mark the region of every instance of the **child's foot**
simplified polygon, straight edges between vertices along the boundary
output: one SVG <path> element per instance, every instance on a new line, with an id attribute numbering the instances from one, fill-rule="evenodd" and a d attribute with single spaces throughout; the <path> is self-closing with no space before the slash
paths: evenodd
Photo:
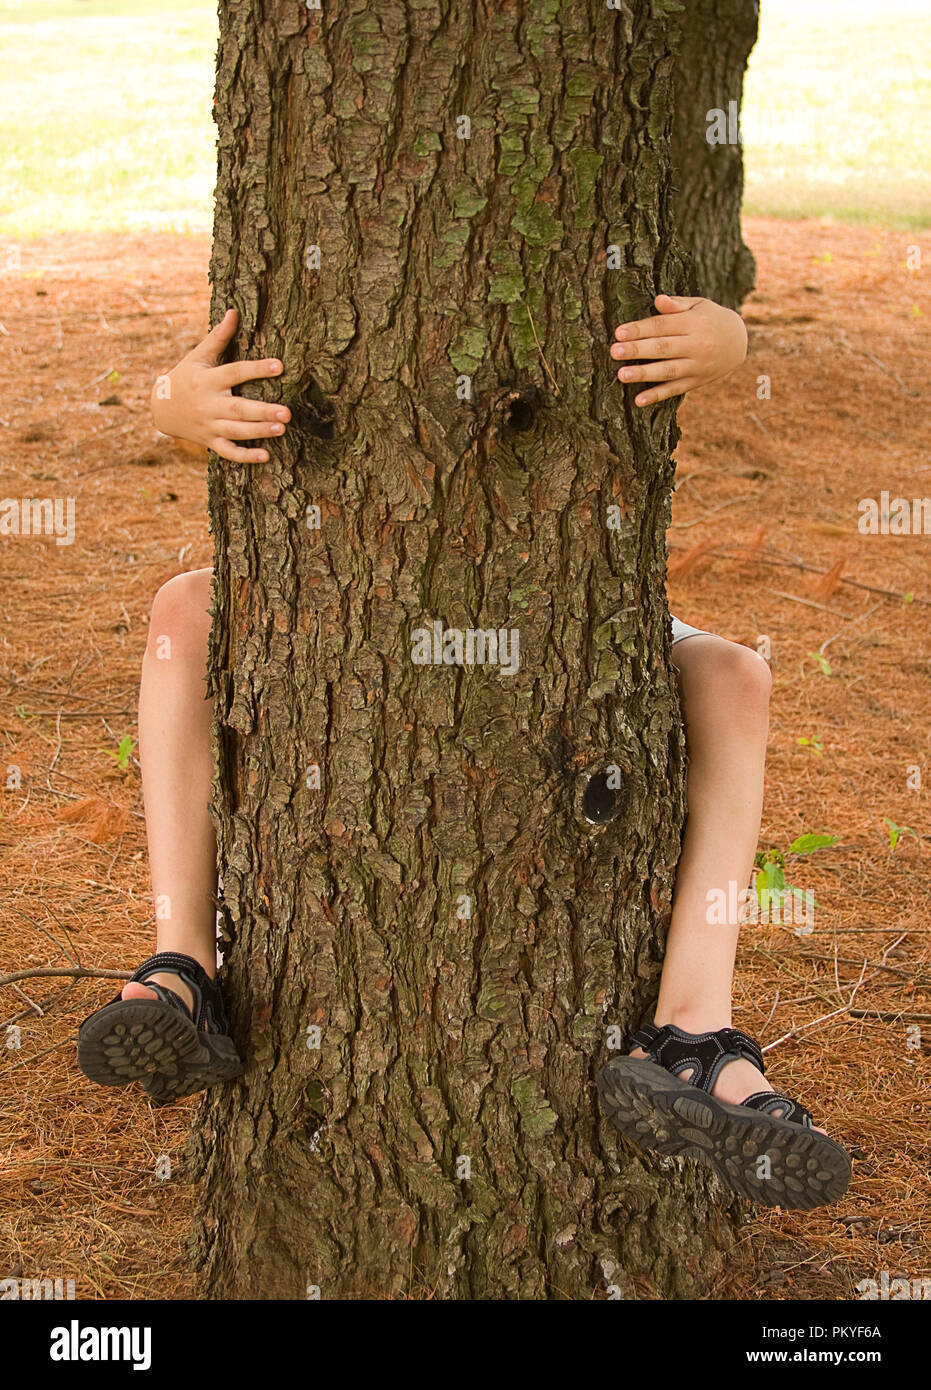
<path id="1" fill-rule="evenodd" d="M 774 1092 L 774 1088 L 761 1072 L 750 1061 L 738 1056 L 726 1064 L 720 1071 L 710 1093 L 714 1097 L 732 1105 L 742 1105 L 749 1095 Z M 677 1075 L 685 1082 L 693 1082 L 694 1069 L 687 1068 Z M 647 1059 L 647 1053 L 641 1048 L 636 1048 L 629 1055 L 635 1058 Z M 773 1113 L 785 1119 L 784 1111 L 787 1107 L 776 1108 Z M 817 1133 L 826 1134 L 824 1129 L 812 1126 Z"/>
<path id="2" fill-rule="evenodd" d="M 87 1077 L 101 1085 L 123 1085 L 138 1080 L 156 1103 L 164 1104 L 241 1074 L 244 1068 L 231 1037 L 219 986 L 194 958 L 175 952 L 161 952 L 145 962 L 115 1000 L 92 1014 L 82 1023 L 78 1037 L 78 1062 Z"/>
<path id="3" fill-rule="evenodd" d="M 194 990 L 175 974 L 164 972 L 159 972 L 147 977 L 149 984 L 144 985 L 134 980 L 128 981 L 121 992 L 121 998 L 125 1000 L 142 999 L 157 999 L 158 995 L 150 985 L 159 985 L 172 991 L 182 999 L 188 1011 L 193 1017 L 194 1003 Z"/>
<path id="4" fill-rule="evenodd" d="M 808 1111 L 764 1082 L 760 1047 L 744 1033 L 728 1028 L 693 1035 L 673 1025 L 647 1025 L 634 1035 L 635 1052 L 608 1063 L 598 1075 L 598 1087 L 610 1119 L 623 1134 L 642 1147 L 662 1153 L 685 1156 L 707 1162 L 727 1185 L 739 1194 L 761 1204 L 807 1209 L 837 1201 L 848 1188 L 851 1161 L 841 1146 L 814 1125 Z"/>

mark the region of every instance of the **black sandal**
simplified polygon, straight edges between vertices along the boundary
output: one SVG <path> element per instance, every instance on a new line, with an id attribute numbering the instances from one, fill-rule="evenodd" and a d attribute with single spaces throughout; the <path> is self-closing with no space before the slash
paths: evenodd
<path id="1" fill-rule="evenodd" d="M 814 1130 L 811 1113 L 777 1091 L 752 1093 L 741 1105 L 727 1104 L 709 1094 L 721 1070 L 730 1061 L 745 1057 L 764 1074 L 763 1058 L 757 1042 L 732 1027 L 694 1036 L 669 1024 L 659 1028 L 649 1023 L 632 1036 L 631 1045 L 648 1053 L 643 1060 L 624 1055 L 609 1062 L 597 1076 L 598 1089 L 611 1120 L 625 1136 L 641 1147 L 663 1154 L 689 1157 L 709 1163 L 724 1183 L 741 1196 L 763 1205 L 777 1205 L 786 1209 L 809 1209 L 837 1201 L 848 1188 L 852 1168 L 848 1154 L 836 1141 Z M 688 1082 L 679 1078 L 681 1072 L 691 1072 Z"/>
<path id="2" fill-rule="evenodd" d="M 211 979 L 197 960 L 176 952 L 160 952 L 146 960 L 130 978 L 152 990 L 156 999 L 123 999 L 120 995 L 85 1019 L 78 1032 L 78 1064 L 86 1076 L 97 1084 L 114 1086 L 139 1081 L 156 1104 L 165 1104 L 241 1074 L 245 1070 L 229 1032 L 229 1026 L 218 981 Z M 176 974 L 194 993 L 193 1013 L 175 992 L 159 984 L 147 982 L 150 975 L 160 972 Z"/>

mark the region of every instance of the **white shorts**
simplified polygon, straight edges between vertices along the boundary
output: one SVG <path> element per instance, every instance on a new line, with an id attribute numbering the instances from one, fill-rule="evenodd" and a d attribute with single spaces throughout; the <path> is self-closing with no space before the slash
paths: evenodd
<path id="1" fill-rule="evenodd" d="M 695 635 L 708 635 L 706 630 L 696 628 L 687 624 L 673 616 L 671 617 L 672 627 L 672 636 L 671 641 L 673 646 L 680 641 Z"/>

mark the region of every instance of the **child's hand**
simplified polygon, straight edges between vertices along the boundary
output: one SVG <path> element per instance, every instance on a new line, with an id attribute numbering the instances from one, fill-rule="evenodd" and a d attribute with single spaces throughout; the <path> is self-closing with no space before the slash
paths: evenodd
<path id="1" fill-rule="evenodd" d="M 653 300 L 660 316 L 621 325 L 615 331 L 616 341 L 609 350 L 614 359 L 660 359 L 638 366 L 622 366 L 617 375 L 622 382 L 654 381 L 667 384 L 642 392 L 635 397 L 635 405 L 643 406 L 694 390 L 726 374 L 745 360 L 747 348 L 746 328 L 739 314 L 705 298 L 677 297 L 661 294 Z"/>
<path id="2" fill-rule="evenodd" d="M 243 361 L 220 366 L 218 362 L 234 336 L 238 323 L 238 311 L 229 310 L 219 324 L 166 376 L 158 378 L 151 393 L 150 404 L 155 424 L 163 433 L 202 444 L 233 463 L 267 462 L 267 450 L 239 448 L 233 441 L 281 435 L 291 416 L 287 407 L 232 395 L 231 388 L 249 380 L 275 376 L 283 370 L 282 362 L 275 360 Z"/>

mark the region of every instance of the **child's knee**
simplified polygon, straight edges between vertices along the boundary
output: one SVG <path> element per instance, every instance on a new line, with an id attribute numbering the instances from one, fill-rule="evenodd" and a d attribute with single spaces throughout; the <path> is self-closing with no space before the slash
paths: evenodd
<path id="1" fill-rule="evenodd" d="M 210 586 L 212 571 L 207 568 L 178 575 L 168 581 L 157 591 L 151 610 L 146 655 L 152 655 L 159 659 L 184 658 L 204 660 L 210 625 Z"/>
<path id="2" fill-rule="evenodd" d="M 685 706 L 695 715 L 706 713 L 716 721 L 738 717 L 743 723 L 748 717 L 763 723 L 767 721 L 772 683 L 771 671 L 766 661 L 752 649 L 720 637 L 693 637 L 681 644 L 683 648 L 692 648 L 679 656 L 679 672 Z"/>
<path id="3" fill-rule="evenodd" d="M 724 641 L 716 659 L 718 666 L 718 681 L 721 697 L 732 708 L 744 713 L 757 713 L 763 717 L 768 715 L 772 683 L 772 675 L 769 665 L 756 651 L 740 644 Z"/>

